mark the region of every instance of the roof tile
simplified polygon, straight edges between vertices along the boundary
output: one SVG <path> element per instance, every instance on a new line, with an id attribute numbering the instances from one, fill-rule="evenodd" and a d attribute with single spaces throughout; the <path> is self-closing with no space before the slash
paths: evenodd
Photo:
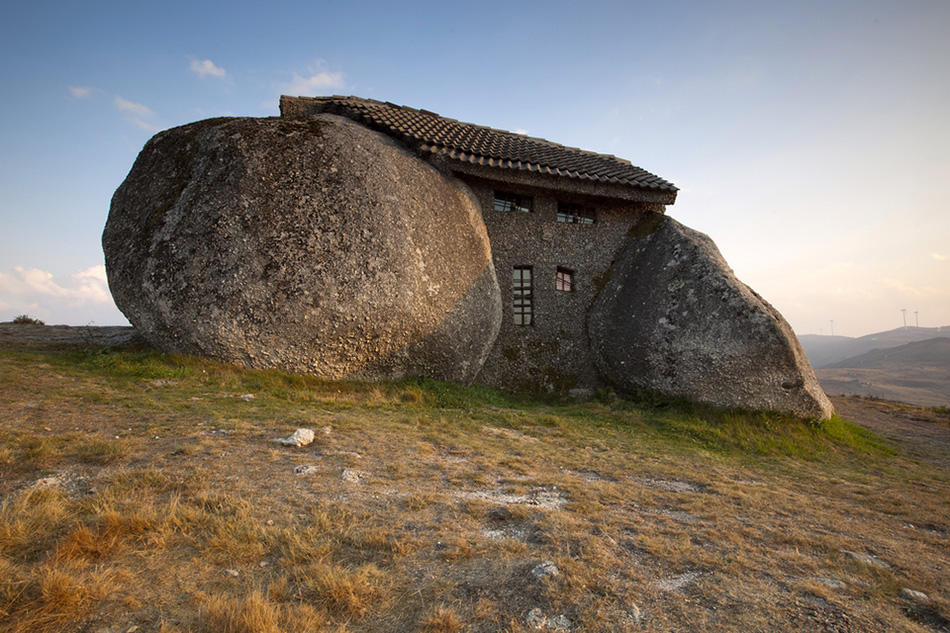
<path id="1" fill-rule="evenodd" d="M 542 139 L 458 121 L 429 112 L 363 98 L 334 96 L 330 97 L 316 97 L 282 98 L 306 103 L 309 109 L 343 115 L 394 137 L 423 152 L 469 163 L 535 172 L 556 174 L 563 177 L 624 185 L 648 190 L 668 192 L 675 195 L 677 189 L 673 184 L 622 159 L 613 156 L 565 146 Z"/>

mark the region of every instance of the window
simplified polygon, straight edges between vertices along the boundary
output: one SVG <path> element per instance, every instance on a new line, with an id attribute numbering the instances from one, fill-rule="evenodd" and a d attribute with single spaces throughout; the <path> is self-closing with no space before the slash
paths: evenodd
<path id="1" fill-rule="evenodd" d="M 556 282 L 555 287 L 557 291 L 572 292 L 574 291 L 574 271 L 564 268 L 558 267 L 556 273 Z"/>
<path id="2" fill-rule="evenodd" d="M 533 198 L 530 196 L 525 196 L 508 192 L 500 191 L 494 191 L 494 210 L 501 212 L 520 212 L 529 213 L 533 211 Z"/>
<path id="3" fill-rule="evenodd" d="M 528 326 L 533 325 L 533 303 L 532 280 L 532 267 L 515 267 L 513 273 L 513 317 L 515 325 Z"/>
<path id="4" fill-rule="evenodd" d="M 593 224 L 596 218 L 596 214 L 594 209 L 577 204 L 570 203 L 558 202 L 557 222 L 584 224 Z"/>

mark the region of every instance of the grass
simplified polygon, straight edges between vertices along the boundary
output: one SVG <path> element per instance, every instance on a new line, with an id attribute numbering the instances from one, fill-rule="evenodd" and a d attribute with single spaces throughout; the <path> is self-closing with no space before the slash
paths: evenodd
<path id="1" fill-rule="evenodd" d="M 525 631 L 538 621 L 584 631 L 669 630 L 945 631 L 950 605 L 946 539 L 950 531 L 948 468 L 918 461 L 902 449 L 839 417 L 820 424 L 780 415 L 718 410 L 650 399 L 626 402 L 604 394 L 590 403 L 517 395 L 420 379 L 396 383 L 333 382 L 267 371 L 253 371 L 141 349 L 39 350 L 7 348 L 0 354 L 0 546 L 0 630 L 11 631 L 143 630 L 170 633 L 304 631 Z M 290 448 L 272 442 L 300 427 L 331 429 L 308 448 Z M 910 605 L 899 593 L 904 586 L 929 594 L 928 605 Z M 557 566 L 558 574 L 532 574 L 546 560 Z M 918 410 L 945 427 L 940 412 Z"/>

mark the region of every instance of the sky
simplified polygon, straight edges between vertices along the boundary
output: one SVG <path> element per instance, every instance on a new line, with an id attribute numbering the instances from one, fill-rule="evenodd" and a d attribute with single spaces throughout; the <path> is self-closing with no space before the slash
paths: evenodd
<path id="1" fill-rule="evenodd" d="M 0 201 L 0 322 L 24 313 L 51 323 L 78 325 L 128 324 L 109 295 L 100 240 L 113 194 L 148 138 L 163 129 L 215 116 L 276 116 L 279 95 L 353 95 L 422 108 L 463 121 L 514 131 L 623 158 L 678 185 L 680 192 L 668 215 L 711 236 L 738 277 L 780 310 L 798 334 L 859 336 L 903 326 L 950 326 L 950 3 L 945 0 L 898 0 L 587 2 L 328 2 L 89 2 L 16 2 L 6 8 L 0 31 Z"/>

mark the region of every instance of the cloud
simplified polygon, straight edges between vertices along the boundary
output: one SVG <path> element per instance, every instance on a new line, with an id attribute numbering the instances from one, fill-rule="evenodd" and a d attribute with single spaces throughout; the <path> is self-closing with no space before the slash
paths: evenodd
<path id="1" fill-rule="evenodd" d="M 950 298 L 950 290 L 944 287 L 938 287 L 921 280 L 919 284 L 915 285 L 908 284 L 901 280 L 889 278 L 884 278 L 882 282 L 883 287 L 905 297 L 918 298 L 931 301 L 945 301 Z"/>
<path id="2" fill-rule="evenodd" d="M 92 90 L 90 87 L 80 86 L 70 86 L 69 90 L 71 94 L 74 98 L 81 99 L 88 97 L 91 94 Z"/>
<path id="3" fill-rule="evenodd" d="M 283 89 L 284 92 L 293 96 L 310 96 L 322 94 L 328 89 L 339 88 L 344 86 L 342 74 L 324 71 L 319 71 L 304 77 L 294 72 L 292 80 L 289 84 L 284 84 Z"/>
<path id="4" fill-rule="evenodd" d="M 816 280 L 821 280 L 822 285 L 827 286 L 838 280 L 848 277 L 852 274 L 855 269 L 854 263 L 846 261 L 830 261 L 814 268 L 800 268 L 797 277 L 809 285 L 814 284 Z"/>
<path id="5" fill-rule="evenodd" d="M 76 325 L 87 325 L 91 323 L 125 325 L 128 321 L 115 306 L 108 288 L 105 266 L 100 264 L 70 274 L 58 276 L 42 269 L 17 266 L 7 273 L 0 272 L 0 320 L 9 320 L 20 314 L 26 314 L 42 319 L 48 324 L 61 323 Z"/>
<path id="6" fill-rule="evenodd" d="M 220 78 L 225 78 L 226 72 L 224 69 L 217 66 L 210 60 L 193 60 L 190 65 L 190 70 L 200 77 L 202 78 L 210 76 Z"/>
<path id="7" fill-rule="evenodd" d="M 950 260 L 950 257 L 949 257 L 945 255 L 934 253 L 930 253 L 930 257 L 936 261 L 946 261 Z"/>
<path id="8" fill-rule="evenodd" d="M 115 105 L 120 111 L 129 113 L 143 117 L 149 117 L 154 115 L 154 113 L 149 107 L 126 100 L 119 96 L 115 96 L 114 101 Z"/>
<path id="9" fill-rule="evenodd" d="M 144 105 L 129 101 L 119 96 L 114 96 L 114 102 L 115 106 L 119 111 L 124 113 L 126 120 L 140 128 L 147 131 L 155 132 L 161 129 L 149 120 L 153 118 L 156 114 L 151 109 Z"/>
<path id="10" fill-rule="evenodd" d="M 64 305 L 72 307 L 93 304 L 107 304 L 113 302 L 108 287 L 104 265 L 98 265 L 74 273 L 65 279 L 57 280 L 52 273 L 36 268 L 13 267 L 13 274 L 0 273 L 0 293 L 4 305 L 11 306 L 19 304 L 31 306 L 44 305 Z"/>

